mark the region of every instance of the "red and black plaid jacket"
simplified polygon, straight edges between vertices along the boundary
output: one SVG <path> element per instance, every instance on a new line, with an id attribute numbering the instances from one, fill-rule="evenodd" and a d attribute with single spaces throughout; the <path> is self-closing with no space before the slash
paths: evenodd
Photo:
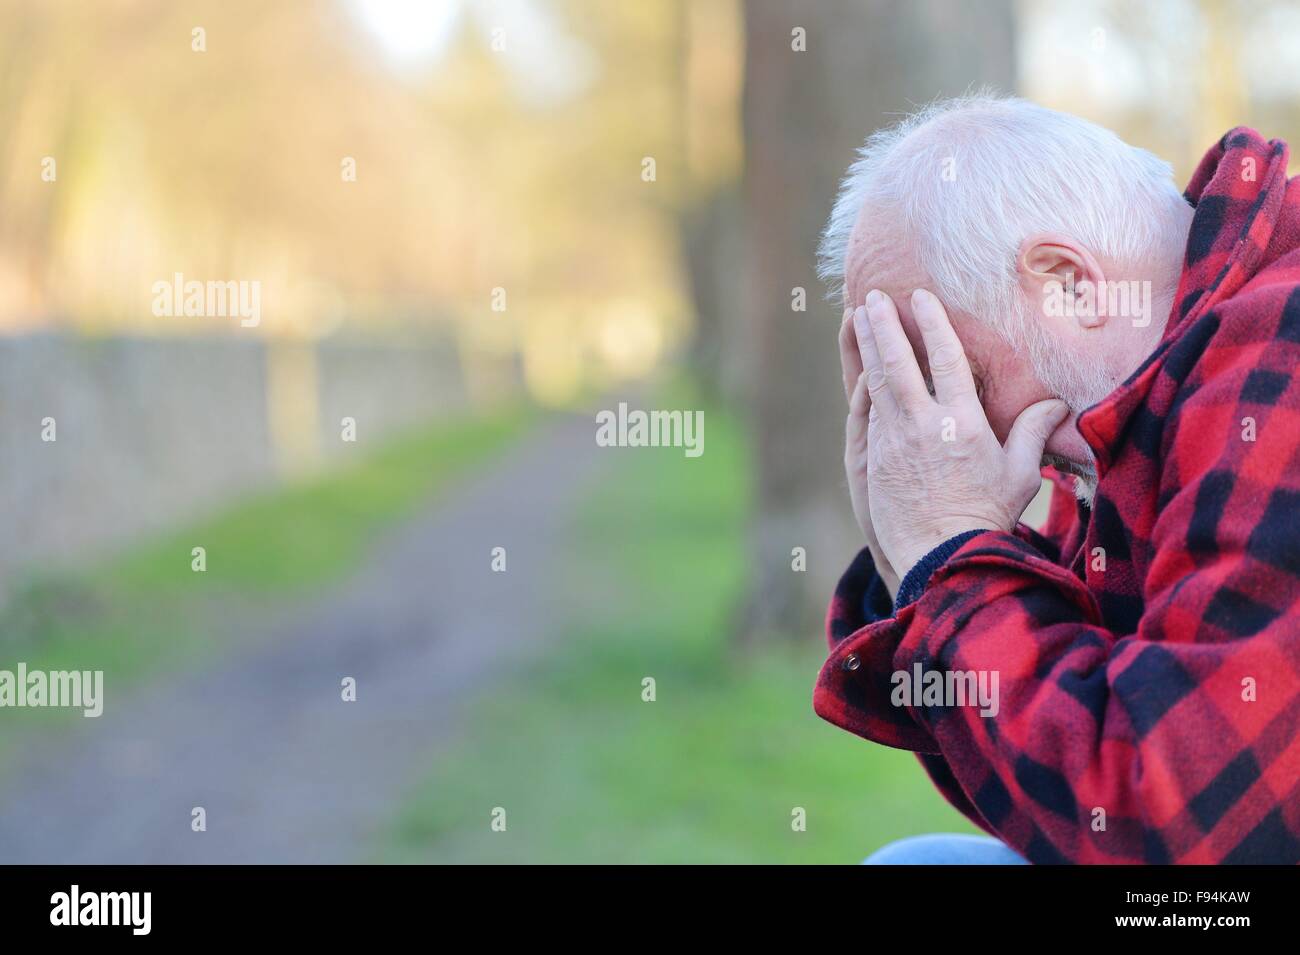
<path id="1" fill-rule="evenodd" d="M 822 718 L 869 740 L 915 751 L 941 792 L 970 819 L 1036 863 L 1295 863 L 1300 860 L 1300 380 L 1300 181 L 1286 179 L 1288 147 L 1238 127 L 1205 156 L 1185 194 L 1195 211 L 1177 296 L 1161 344 L 1130 379 L 1079 418 L 1078 428 L 1096 455 L 1099 483 L 1092 509 L 1075 503 L 1069 489 L 1058 485 L 1044 530 L 986 531 L 967 541 L 936 571 L 917 601 L 897 610 L 869 605 L 875 571 L 868 553 L 860 554 L 839 585 L 828 614 L 829 658 L 819 676 L 813 705 Z M 976 706 L 891 706 L 891 673 L 925 670 L 998 672 L 1000 710 L 985 718 Z"/>

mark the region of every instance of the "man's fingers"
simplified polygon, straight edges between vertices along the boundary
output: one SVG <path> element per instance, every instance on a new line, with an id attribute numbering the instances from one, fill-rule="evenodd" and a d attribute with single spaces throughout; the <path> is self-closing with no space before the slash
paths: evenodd
<path id="1" fill-rule="evenodd" d="M 1068 416 L 1069 407 L 1058 399 L 1048 399 L 1034 404 L 1022 411 L 1013 425 L 1004 446 L 1005 452 L 1017 471 L 1028 474 L 1038 474 L 1045 444 L 1052 433 Z"/>
<path id="2" fill-rule="evenodd" d="M 870 325 L 866 307 L 861 305 L 854 311 L 853 324 L 864 371 L 862 378 L 869 401 L 868 408 L 862 410 L 873 410 L 877 413 L 886 412 L 893 413 L 897 412 L 897 404 L 889 388 L 881 357 Z"/>
<path id="3" fill-rule="evenodd" d="M 853 308 L 845 309 L 839 336 L 839 345 L 846 398 L 852 406 L 854 391 L 863 371 L 862 362 L 853 325 Z"/>
<path id="4" fill-rule="evenodd" d="M 874 289 L 867 297 L 867 310 L 870 327 L 876 345 L 880 363 L 889 389 L 899 407 L 916 409 L 932 402 L 919 367 L 916 356 L 899 320 L 895 306 L 889 296 Z"/>
<path id="5" fill-rule="evenodd" d="M 930 373 L 937 400 L 947 405 L 977 397 L 975 383 L 962 346 L 940 301 L 929 291 L 918 289 L 912 295 L 912 309 L 926 348 Z"/>
<path id="6" fill-rule="evenodd" d="M 849 398 L 849 411 L 851 416 L 863 419 L 865 428 L 865 421 L 872 408 L 872 400 L 867 386 L 868 378 L 865 373 L 860 376 Z"/>

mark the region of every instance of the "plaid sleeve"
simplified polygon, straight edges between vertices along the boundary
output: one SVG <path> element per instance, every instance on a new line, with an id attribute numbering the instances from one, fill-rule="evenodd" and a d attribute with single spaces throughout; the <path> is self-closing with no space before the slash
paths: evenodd
<path id="1" fill-rule="evenodd" d="M 1134 634 L 1107 631 L 1095 595 L 1082 581 L 1019 535 L 990 531 L 969 540 L 934 575 L 920 601 L 839 641 L 818 682 L 817 711 L 840 726 L 879 742 L 941 756 L 956 783 L 990 829 L 1033 862 L 1300 862 L 1300 584 L 1300 543 L 1291 530 L 1300 507 L 1300 389 L 1292 372 L 1300 360 L 1300 333 L 1289 347 L 1216 349 L 1212 368 L 1187 378 L 1151 452 L 1164 458 L 1160 505 L 1150 537 L 1133 543 L 1150 551 L 1142 615 Z M 981 715 L 981 707 L 897 696 L 896 674 L 928 673 L 984 676 L 996 688 L 994 712 Z M 1292 312 L 1300 331 L 1300 298 Z"/>
<path id="2" fill-rule="evenodd" d="M 981 532 L 977 530 L 959 534 L 943 542 L 934 548 L 912 567 L 901 580 L 894 602 L 894 611 L 915 601 L 923 592 L 934 572 L 948 560 L 965 542 Z"/>
<path id="3" fill-rule="evenodd" d="M 867 625 L 894 617 L 896 609 L 914 601 L 919 595 L 935 569 L 948 559 L 956 548 L 942 543 L 929 557 L 941 552 L 941 557 L 910 581 L 901 582 L 898 597 L 891 596 L 885 583 L 876 570 L 869 548 L 862 548 L 839 580 L 828 613 L 826 631 L 831 649 L 846 636 Z M 1037 529 L 1018 523 L 1015 533 L 1037 549 L 1051 555 L 1051 559 L 1056 560 L 1069 535 L 1078 533 L 1078 524 L 1075 497 L 1068 484 L 1069 479 L 1050 468 L 1044 468 L 1044 475 L 1053 481 L 1054 488 L 1050 503 L 1048 519 L 1043 528 Z M 962 543 L 975 534 L 969 533 L 957 536 Z M 906 577 L 912 577 L 919 568 L 913 568 Z"/>
<path id="4" fill-rule="evenodd" d="M 834 648 L 839 641 L 867 624 L 892 617 L 893 601 L 883 580 L 877 572 L 869 548 L 863 547 L 840 579 L 828 611 L 826 630 L 830 647 Z"/>

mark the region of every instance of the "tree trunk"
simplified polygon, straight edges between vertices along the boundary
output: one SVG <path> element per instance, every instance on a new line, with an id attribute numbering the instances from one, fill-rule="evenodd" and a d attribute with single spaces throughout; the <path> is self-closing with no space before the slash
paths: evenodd
<path id="1" fill-rule="evenodd" d="M 968 3 L 957 0 L 823 0 L 796 5 L 780 0 L 753 0 L 745 5 L 746 62 L 743 101 L 746 168 L 743 184 L 745 253 L 743 324 L 727 330 L 727 339 L 743 356 L 745 405 L 750 408 L 757 467 L 757 511 L 751 548 L 752 587 L 741 638 L 804 637 L 817 628 L 835 580 L 862 542 L 847 499 L 842 463 L 844 404 L 836 342 L 841 303 L 828 301 L 815 276 L 815 248 L 841 176 L 870 131 L 937 97 L 955 95 L 987 83 L 1006 93 L 1014 88 L 1014 26 L 1011 0 Z M 806 51 L 793 50 L 796 27 L 806 31 Z M 797 289 L 804 289 L 807 311 L 795 310 Z M 797 547 L 806 552 L 806 572 L 797 570 Z"/>

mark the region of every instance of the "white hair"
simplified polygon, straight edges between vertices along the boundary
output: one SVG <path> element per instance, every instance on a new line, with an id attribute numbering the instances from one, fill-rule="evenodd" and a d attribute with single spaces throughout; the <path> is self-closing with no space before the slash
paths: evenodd
<path id="1" fill-rule="evenodd" d="M 819 247 L 819 275 L 831 284 L 832 295 L 844 292 L 845 255 L 859 214 L 866 204 L 881 217 L 881 234 L 871 240 L 887 256 L 903 255 L 905 267 L 930 280 L 931 288 L 945 304 L 991 327 L 1016 348 L 1024 347 L 1023 303 L 1017 287 L 1016 258 L 1021 242 L 1037 232 L 1059 232 L 1072 237 L 1097 256 L 1126 264 L 1179 260 L 1185 234 L 1177 228 L 1180 209 L 1187 209 L 1167 163 L 1089 121 L 1014 98 L 1001 98 L 984 91 L 929 106 L 868 138 L 844 179 Z"/>

